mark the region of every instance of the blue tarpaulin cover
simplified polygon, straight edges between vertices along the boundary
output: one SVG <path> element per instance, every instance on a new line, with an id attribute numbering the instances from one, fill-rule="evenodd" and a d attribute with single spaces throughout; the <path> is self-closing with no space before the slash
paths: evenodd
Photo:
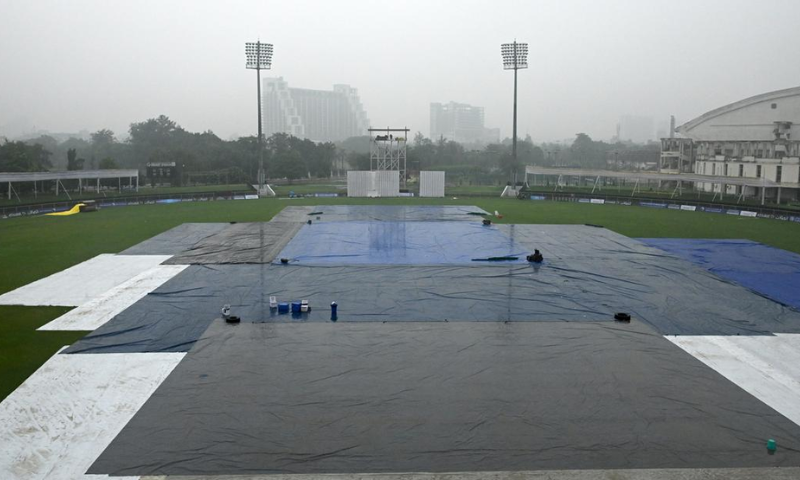
<path id="1" fill-rule="evenodd" d="M 474 206 L 443 205 L 439 206 L 429 205 L 323 205 L 314 207 L 304 206 L 291 206 L 285 208 L 272 219 L 278 222 L 294 221 L 305 222 L 309 219 L 329 222 L 334 221 L 431 221 L 435 222 L 446 221 L 480 221 L 482 216 L 486 216 L 490 214 L 484 210 Z"/>
<path id="2" fill-rule="evenodd" d="M 800 309 L 800 255 L 756 242 L 744 240 L 674 239 L 640 239 L 646 244 L 658 248 L 695 264 L 725 279 L 730 280 L 781 303 Z"/>
<path id="3" fill-rule="evenodd" d="M 380 265 L 475 265 L 490 258 L 505 257 L 517 257 L 516 263 L 526 263 L 525 256 L 530 253 L 515 243 L 511 237 L 501 230 L 475 222 L 444 222 L 351 221 L 316 223 L 304 226 L 278 256 L 303 265 L 356 265 L 361 264 Z"/>

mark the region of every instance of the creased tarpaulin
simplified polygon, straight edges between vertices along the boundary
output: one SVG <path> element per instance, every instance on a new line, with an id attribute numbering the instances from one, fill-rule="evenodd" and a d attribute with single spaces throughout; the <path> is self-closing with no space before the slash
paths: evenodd
<path id="1" fill-rule="evenodd" d="M 276 222 L 271 222 L 231 224 L 201 240 L 170 259 L 167 263 L 176 265 L 201 264 L 225 264 L 268 263 L 272 261 L 280 250 L 290 241 L 303 224 L 287 222 Z"/>
<path id="2" fill-rule="evenodd" d="M 281 473 L 418 472 L 611 468 L 674 468 L 800 466 L 800 428 L 643 325 L 546 323 L 334 324 L 243 324 L 232 326 L 218 321 L 91 467 L 89 473 L 123 475 Z M 765 454 L 766 438 L 775 438 L 781 447 L 776 455 Z"/>
<path id="3" fill-rule="evenodd" d="M 800 363 L 800 335 L 788 334 L 778 334 L 773 336 L 669 336 L 668 339 L 751 394 L 800 426 L 800 371 L 797 367 Z"/>
<path id="4" fill-rule="evenodd" d="M 199 242 L 211 235 L 223 229 L 229 225 L 228 223 L 184 223 L 129 248 L 119 254 L 124 255 L 176 255 L 192 247 Z"/>
<path id="5" fill-rule="evenodd" d="M 361 265 L 365 264 L 388 265 L 477 265 L 501 257 L 515 257 L 517 260 L 502 260 L 508 263 L 527 263 L 525 256 L 529 253 L 516 244 L 511 237 L 501 230 L 473 222 L 432 222 L 410 221 L 405 222 L 387 221 L 349 221 L 345 222 L 329 222 L 304 225 L 278 256 L 303 265 Z"/>
<path id="6" fill-rule="evenodd" d="M 800 309 L 800 255 L 748 240 L 667 239 L 640 239 L 646 244 L 663 250 L 701 267 L 721 277 L 735 282 L 779 302 Z"/>
<path id="7" fill-rule="evenodd" d="M 209 265 L 190 267 L 116 317 L 69 348 L 68 353 L 90 352 L 187 351 L 212 320 L 219 317 L 221 305 L 231 304 L 232 313 L 246 322 L 330 322 L 330 302 L 338 301 L 338 321 L 343 322 L 468 321 L 472 322 L 515 321 L 585 321 L 612 320 L 613 304 L 606 305 L 605 289 L 593 297 L 599 303 L 593 306 L 580 296 L 580 284 L 567 281 L 562 288 L 547 283 L 560 281 L 558 272 L 541 270 L 529 265 L 498 267 L 453 267 L 449 266 L 427 267 L 300 267 L 288 265 Z M 281 301 L 308 299 L 313 311 L 299 316 L 281 315 L 268 307 L 271 294 Z"/>
<path id="8" fill-rule="evenodd" d="M 429 205 L 411 206 L 389 205 L 324 205 L 312 207 L 286 207 L 272 220 L 281 222 L 290 221 L 304 223 L 310 219 L 314 222 L 319 221 L 394 221 L 398 222 L 407 221 L 482 221 L 481 215 L 490 215 L 484 210 L 474 206 L 435 206 Z"/>
<path id="9" fill-rule="evenodd" d="M 774 333 L 800 333 L 800 314 L 678 258 L 612 232 L 590 227 L 515 225 L 512 232 L 516 243 L 533 248 L 543 246 L 545 264 L 406 266 L 385 266 L 217 265 L 191 266 L 70 348 L 69 352 L 187 351 L 226 303 L 246 322 L 330 322 L 330 302 L 338 302 L 338 322 L 395 322 L 596 321 L 611 320 L 615 312 L 627 312 L 664 335 L 768 335 Z M 309 300 L 312 311 L 297 318 L 290 315 L 279 315 L 269 309 L 269 296 L 275 295 L 279 301 Z"/>
<path id="10" fill-rule="evenodd" d="M 107 291 L 39 328 L 38 330 L 48 331 L 90 331 L 99 327 L 126 309 L 153 290 L 184 270 L 188 266 L 180 265 L 158 265 Z"/>
<path id="11" fill-rule="evenodd" d="M 4 480 L 33 480 L 46 479 L 82 480 L 98 479 L 84 473 L 186 354 L 126 354 L 106 355 L 99 363 L 96 356 L 55 354 L 18 388 L 0 403 L 0 477 Z"/>

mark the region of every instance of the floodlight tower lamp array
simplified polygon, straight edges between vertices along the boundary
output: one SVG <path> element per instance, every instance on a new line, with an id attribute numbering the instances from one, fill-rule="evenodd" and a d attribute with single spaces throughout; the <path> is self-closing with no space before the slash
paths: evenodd
<path id="1" fill-rule="evenodd" d="M 260 71 L 270 69 L 271 67 L 273 52 L 273 44 L 259 42 L 246 42 L 245 52 L 246 56 L 246 69 L 253 69 L 257 70 L 258 130 L 259 166 L 258 176 L 259 193 L 263 192 L 266 176 L 264 169 L 263 154 L 263 132 L 262 132 L 261 93 Z"/>
<path id="2" fill-rule="evenodd" d="M 528 47 L 527 43 L 519 43 L 515 41 L 512 43 L 506 43 L 501 45 L 501 53 L 505 70 L 514 70 L 513 124 L 512 141 L 512 157 L 516 166 L 517 152 L 516 144 L 517 140 L 517 70 L 528 68 L 527 59 Z M 516 170 L 514 173 L 514 188 L 516 188 Z"/>

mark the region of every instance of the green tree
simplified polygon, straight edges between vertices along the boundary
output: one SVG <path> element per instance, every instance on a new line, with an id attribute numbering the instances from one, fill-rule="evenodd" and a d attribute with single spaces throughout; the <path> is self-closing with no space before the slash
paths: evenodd
<path id="1" fill-rule="evenodd" d="M 424 136 L 421 132 L 417 132 L 414 137 L 413 144 L 407 150 L 407 158 L 409 162 L 420 170 L 424 170 L 433 166 L 436 162 L 437 151 L 436 150 L 436 145 L 428 138 Z"/>
<path id="2" fill-rule="evenodd" d="M 294 180 L 304 177 L 307 172 L 306 166 L 303 164 L 303 160 L 299 152 L 293 150 L 291 151 L 287 151 L 277 155 L 274 160 L 272 170 L 272 176 L 278 178 L 284 178 L 288 179 L 290 184 Z"/>
<path id="3" fill-rule="evenodd" d="M 119 168 L 116 162 L 113 158 L 108 157 L 103 159 L 99 162 L 98 168 L 102 170 L 109 169 L 117 169 Z"/>
<path id="4" fill-rule="evenodd" d="M 74 170 L 82 170 L 84 163 L 84 159 L 77 159 L 77 151 L 75 148 L 67 149 L 67 170 L 73 171 Z"/>
<path id="5" fill-rule="evenodd" d="M 130 136 L 129 143 L 133 151 L 134 156 L 140 159 L 147 159 L 151 157 L 156 150 L 168 150 L 178 148 L 183 137 L 186 132 L 175 122 L 171 120 L 164 114 L 154 119 L 149 119 L 143 122 L 136 123 L 132 123 L 129 130 Z"/>
<path id="6" fill-rule="evenodd" d="M 522 167 L 522 163 L 517 156 L 516 160 L 510 152 L 505 152 L 499 156 L 497 165 L 500 170 L 510 179 L 514 176 L 514 173 L 519 173 Z"/>
<path id="7" fill-rule="evenodd" d="M 20 141 L 9 142 L 7 139 L 4 144 L 0 147 L 0 171 L 11 172 L 28 172 L 47 171 L 52 165 L 49 159 L 51 153 L 40 144 L 36 144 L 30 145 Z"/>
<path id="8" fill-rule="evenodd" d="M 97 157 L 104 158 L 111 156 L 116 140 L 114 134 L 114 132 L 108 129 L 103 129 L 91 134 L 92 155 Z"/>
<path id="9" fill-rule="evenodd" d="M 370 170 L 370 157 L 369 153 L 351 153 L 347 156 L 347 162 L 351 169 L 361 171 L 365 171 Z"/>
<path id="10" fill-rule="evenodd" d="M 25 141 L 24 143 L 29 146 L 34 146 L 38 144 L 45 150 L 49 152 L 55 152 L 58 147 L 58 141 L 51 136 L 47 135 L 41 135 L 41 136 L 31 139 Z"/>
<path id="11" fill-rule="evenodd" d="M 336 147 L 334 143 L 330 142 L 316 144 L 313 149 L 313 156 L 305 161 L 311 175 L 315 177 L 328 177 L 331 173 L 333 163 L 336 153 Z"/>

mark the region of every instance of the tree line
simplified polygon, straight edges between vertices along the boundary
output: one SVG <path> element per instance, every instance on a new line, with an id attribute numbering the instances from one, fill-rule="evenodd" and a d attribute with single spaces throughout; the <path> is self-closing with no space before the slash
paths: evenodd
<path id="1" fill-rule="evenodd" d="M 60 142 L 47 135 L 23 141 L 6 141 L 0 145 L 0 171 L 7 172 L 125 168 L 143 171 L 147 162 L 175 162 L 181 177 L 200 172 L 225 172 L 228 180 L 239 183 L 255 181 L 259 164 L 258 138 L 254 135 L 227 141 L 221 139 L 211 131 L 189 132 L 165 115 L 140 122 L 131 123 L 126 141 L 119 141 L 113 131 L 105 129 L 92 133 L 89 140 L 73 138 Z M 657 145 L 645 147 L 594 141 L 587 134 L 579 133 L 571 145 L 534 144 L 530 136 L 518 140 L 516 160 L 512 154 L 511 139 L 479 148 L 470 148 L 446 138 L 431 139 L 418 132 L 407 145 L 407 165 L 410 172 L 435 169 L 447 171 L 449 179 L 478 184 L 504 181 L 523 171 L 525 165 L 566 166 L 589 168 L 606 168 L 611 155 L 643 149 L 657 150 Z M 265 140 L 264 159 L 268 179 L 324 178 L 352 169 L 369 170 L 369 136 L 355 137 L 339 142 L 315 142 L 278 132 Z"/>

